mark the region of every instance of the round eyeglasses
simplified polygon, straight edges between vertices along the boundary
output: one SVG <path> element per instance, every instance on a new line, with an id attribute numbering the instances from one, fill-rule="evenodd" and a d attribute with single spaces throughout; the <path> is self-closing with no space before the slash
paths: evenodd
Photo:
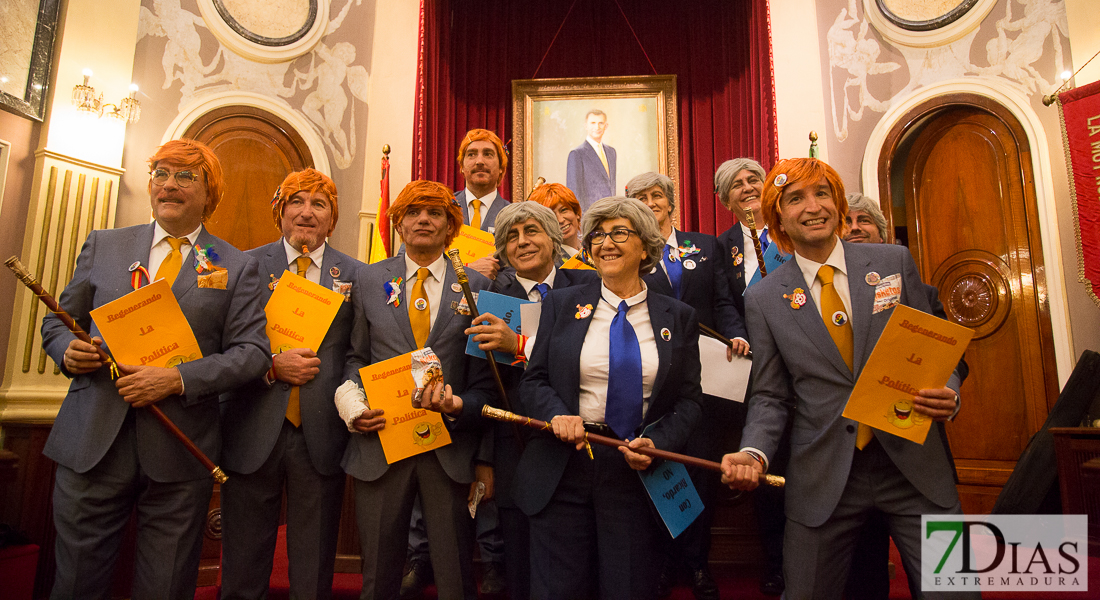
<path id="1" fill-rule="evenodd" d="M 200 176 L 189 170 L 176 171 L 174 174 L 163 168 L 157 168 L 150 172 L 150 178 L 153 184 L 157 186 L 161 186 L 165 185 L 170 177 L 174 176 L 176 185 L 181 188 L 189 188 Z"/>
<path id="2" fill-rule="evenodd" d="M 588 234 L 587 239 L 589 247 L 601 245 L 608 236 L 614 243 L 622 243 L 626 242 L 631 234 L 638 235 L 637 231 L 625 228 L 617 228 L 609 232 L 597 231 L 593 231 Z"/>

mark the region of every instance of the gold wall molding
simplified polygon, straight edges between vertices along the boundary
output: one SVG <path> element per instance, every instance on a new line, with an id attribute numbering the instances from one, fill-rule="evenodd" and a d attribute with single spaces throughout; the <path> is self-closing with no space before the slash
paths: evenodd
<path id="1" fill-rule="evenodd" d="M 105 166 L 44 149 L 36 153 L 34 177 L 26 225 L 26 234 L 20 258 L 47 291 L 57 297 L 71 279 L 77 257 L 85 239 L 92 230 L 113 227 L 120 181 L 124 169 Z M 7 353 L 3 386 L 0 390 L 0 421 L 20 421 L 54 419 L 68 388 L 69 381 L 41 348 L 40 324 L 47 309 L 26 287 L 20 286 L 16 293 Z"/>

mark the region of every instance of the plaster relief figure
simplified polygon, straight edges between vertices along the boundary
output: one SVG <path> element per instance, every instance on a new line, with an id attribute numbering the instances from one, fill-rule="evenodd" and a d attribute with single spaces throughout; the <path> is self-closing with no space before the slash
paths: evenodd
<path id="1" fill-rule="evenodd" d="M 351 66 L 356 56 L 355 47 L 346 42 L 339 42 L 331 48 L 322 43 L 313 52 L 314 61 L 306 72 L 295 70 L 295 76 L 302 89 L 308 89 L 316 83 L 316 89 L 305 98 L 301 110 L 318 128 L 325 142 L 329 146 L 338 167 L 343 169 L 349 166 L 354 156 L 355 138 L 354 107 L 351 116 L 351 142 L 341 127 L 348 104 L 347 94 L 343 88 L 344 79 L 348 79 L 348 86 L 353 96 L 366 103 L 368 74 L 363 66 Z M 322 62 L 317 65 L 318 57 Z"/>
<path id="2" fill-rule="evenodd" d="M 856 17 L 856 0 L 849 0 L 849 7 L 841 10 L 827 34 L 830 68 L 830 94 L 834 131 L 838 140 L 842 141 L 848 137 L 848 120 L 861 121 L 865 107 L 881 113 L 889 107 L 889 101 L 880 101 L 871 94 L 867 87 L 867 76 L 888 73 L 900 68 L 899 64 L 892 62 L 879 63 L 878 58 L 881 52 L 879 43 L 868 36 L 869 22 Z M 842 108 L 839 117 L 837 107 L 837 95 L 832 67 L 846 70 L 848 74 L 840 92 Z M 859 93 L 854 107 L 848 95 L 848 89 L 855 87 Z M 858 34 L 850 30 L 859 23 Z"/>
<path id="3" fill-rule="evenodd" d="M 1054 86 L 1048 83 L 1033 65 L 1042 58 L 1046 40 L 1050 35 L 1055 55 L 1055 72 L 1061 73 L 1065 69 L 1062 51 L 1063 39 L 1068 38 L 1068 25 L 1063 3 L 1052 0 L 1009 0 L 1006 4 L 1006 16 L 996 22 L 997 36 L 985 45 L 990 66 L 977 71 L 986 75 L 999 75 L 1019 82 L 1031 92 L 1042 94 Z M 1012 8 L 1014 3 L 1023 4 L 1023 18 L 1012 20 Z M 1013 40 L 1008 37 L 1008 32 L 1020 32 Z"/>
<path id="4" fill-rule="evenodd" d="M 182 82 L 181 92 L 185 97 L 190 96 L 206 75 L 213 71 L 224 52 L 219 43 L 217 53 L 208 66 L 204 65 L 199 54 L 202 42 L 197 27 L 206 28 L 205 23 L 199 15 L 183 9 L 180 0 L 153 0 L 154 12 L 144 6 L 140 8 L 139 25 L 139 41 L 146 35 L 157 37 L 165 37 L 167 41 L 162 57 L 162 65 L 165 76 L 162 89 L 169 89 L 177 78 Z"/>

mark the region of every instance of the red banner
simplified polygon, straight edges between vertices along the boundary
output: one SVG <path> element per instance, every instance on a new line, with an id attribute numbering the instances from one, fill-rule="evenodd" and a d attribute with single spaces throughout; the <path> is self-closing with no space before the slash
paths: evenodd
<path id="1" fill-rule="evenodd" d="M 1100 81 L 1060 93 L 1058 99 L 1062 117 L 1063 133 L 1071 184 L 1070 189 L 1074 214 L 1079 264 L 1079 280 L 1088 287 L 1090 297 L 1100 306 Z"/>

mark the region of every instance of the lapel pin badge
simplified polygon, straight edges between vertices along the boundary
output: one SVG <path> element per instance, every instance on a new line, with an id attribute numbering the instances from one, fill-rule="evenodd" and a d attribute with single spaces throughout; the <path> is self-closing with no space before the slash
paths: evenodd
<path id="1" fill-rule="evenodd" d="M 839 327 L 845 325 L 848 320 L 847 314 L 842 311 L 837 311 L 833 313 L 831 318 L 834 325 Z"/>
<path id="2" fill-rule="evenodd" d="M 868 285 L 876 285 L 881 281 L 880 275 L 876 272 L 873 271 L 866 274 L 865 280 Z"/>
<path id="3" fill-rule="evenodd" d="M 129 272 L 133 272 L 133 271 L 137 270 L 140 265 L 140 261 L 136 261 L 130 265 L 128 269 Z"/>
<path id="4" fill-rule="evenodd" d="M 733 261 L 735 267 L 741 265 L 744 259 L 743 254 L 739 252 L 736 252 L 733 256 Z M 736 247 L 734 250 L 736 251 Z"/>
<path id="5" fill-rule="evenodd" d="M 577 311 L 574 317 L 579 320 L 582 319 L 587 318 L 591 315 L 592 311 L 592 305 L 590 304 L 583 305 L 577 304 Z"/>
<path id="6" fill-rule="evenodd" d="M 662 328 L 660 333 L 663 340 L 667 342 L 671 340 L 671 333 L 669 329 L 667 328 Z"/>
<path id="7" fill-rule="evenodd" d="M 335 266 L 334 266 L 330 268 L 329 273 L 331 277 L 335 278 L 339 277 L 339 276 L 341 272 L 339 268 Z"/>
<path id="8" fill-rule="evenodd" d="M 426 299 L 422 298 L 417 298 L 414 302 L 414 307 L 416 310 L 423 311 L 428 308 L 428 303 Z"/>
<path id="9" fill-rule="evenodd" d="M 400 286 L 403 280 L 401 277 L 396 277 L 391 280 L 383 284 L 384 291 L 387 295 L 387 304 L 391 304 L 395 307 L 399 307 L 401 302 L 400 293 L 401 295 L 401 290 Z"/>
<path id="10" fill-rule="evenodd" d="M 690 259 L 688 259 L 683 262 L 684 269 L 685 268 L 689 270 L 693 270 L 695 269 L 697 265 L 695 261 Z"/>
<path id="11" fill-rule="evenodd" d="M 451 290 L 456 293 L 460 293 L 463 291 L 461 285 L 458 283 L 452 283 L 451 286 Z"/>
<path id="12" fill-rule="evenodd" d="M 270 281 L 267 286 L 269 290 L 274 291 L 279 281 L 273 274 L 269 274 Z"/>
<path id="13" fill-rule="evenodd" d="M 801 288 L 795 288 L 794 292 L 790 295 L 786 294 L 783 295 L 784 298 L 790 300 L 790 304 L 791 308 L 797 310 L 806 304 L 806 298 L 805 291 Z"/>

